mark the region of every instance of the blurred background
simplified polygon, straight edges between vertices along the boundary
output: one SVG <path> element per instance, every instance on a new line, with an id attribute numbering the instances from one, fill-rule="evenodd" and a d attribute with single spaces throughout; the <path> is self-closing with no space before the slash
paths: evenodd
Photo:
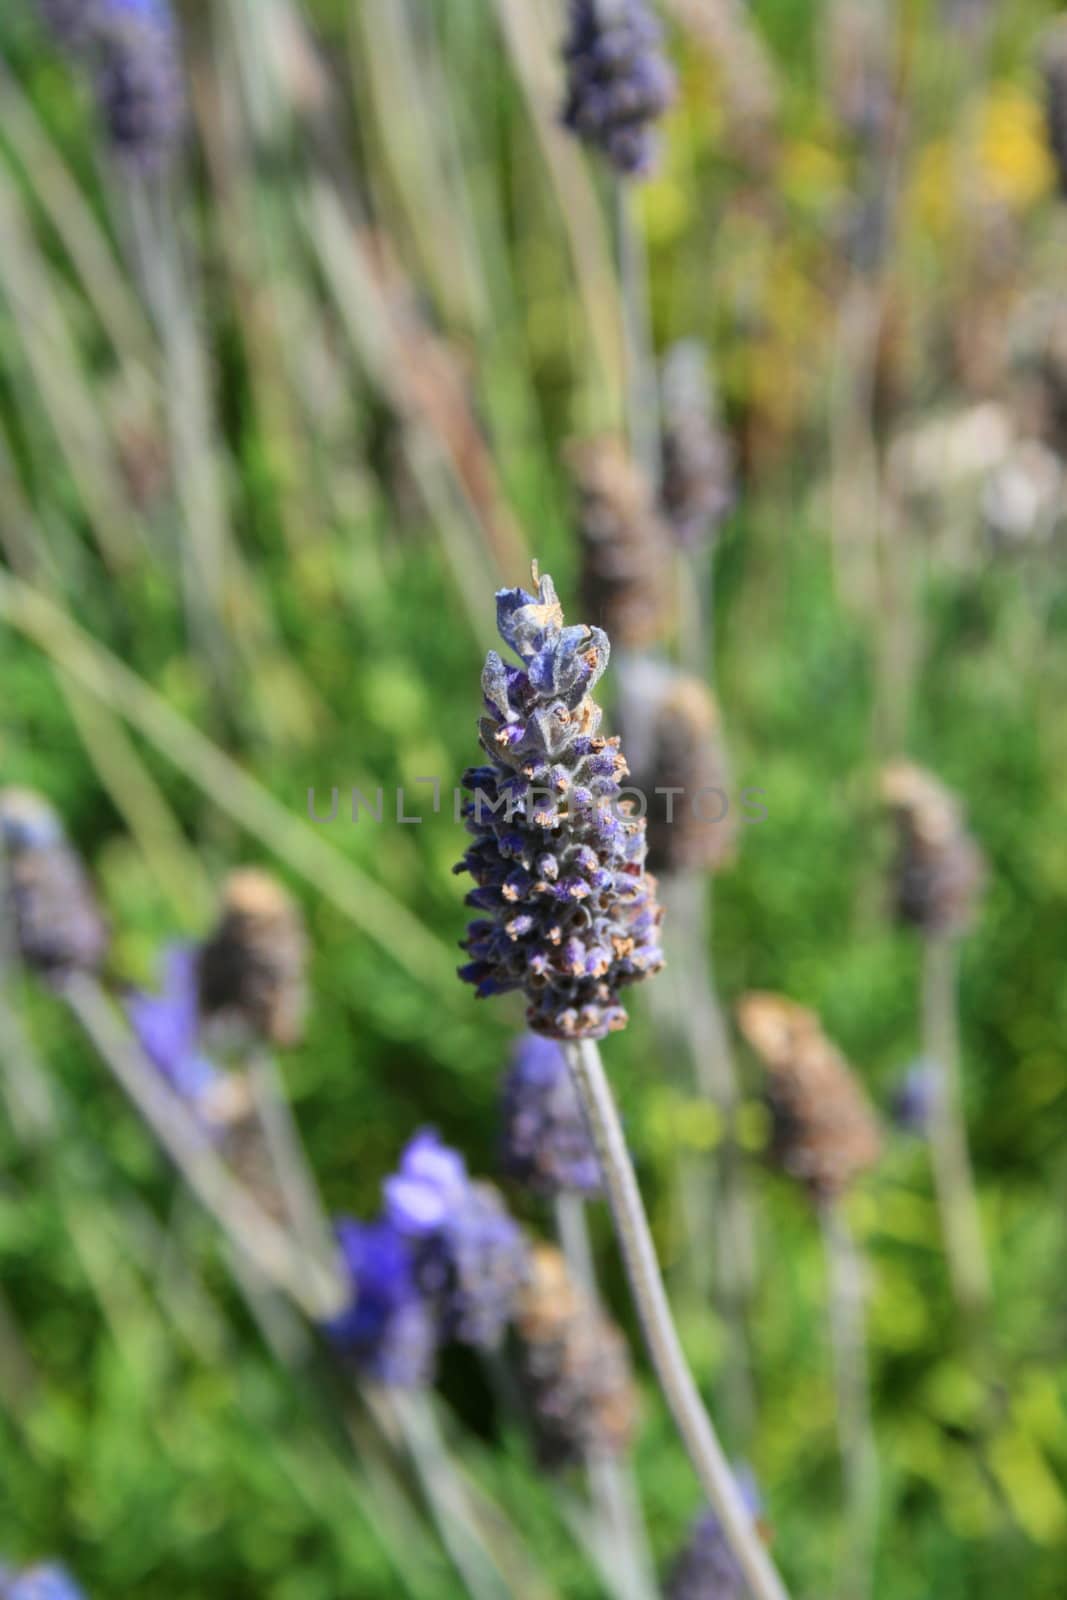
<path id="1" fill-rule="evenodd" d="M 863 1259 L 871 1406 L 879 1469 L 869 1592 L 887 1600 L 1062 1596 L 1067 1565 L 1066 1171 L 1067 493 L 1067 51 L 1049 4 L 974 0 L 662 0 L 663 48 L 678 78 L 648 179 L 625 184 L 561 125 L 563 0 L 189 0 L 166 27 L 150 5 L 127 5 L 135 63 L 84 55 L 77 6 L 8 0 L 0 27 L 0 782 L 41 791 L 86 863 L 110 928 L 106 988 L 153 987 L 166 945 L 207 935 L 228 872 L 259 864 L 287 884 L 308 926 L 310 1002 L 304 1036 L 279 1053 L 287 1094 L 329 1213 L 369 1217 L 410 1133 L 432 1124 L 479 1175 L 497 1176 L 501 1081 L 523 1014 L 518 1001 L 479 1002 L 454 976 L 466 918 L 451 790 L 472 761 L 495 589 L 550 571 L 569 619 L 616 625 L 611 604 L 677 572 L 677 600 L 621 648 L 603 687 L 611 718 L 626 723 L 629 676 L 653 658 L 713 683 L 735 791 L 758 789 L 764 820 L 737 822 L 730 851 L 665 863 L 669 972 L 632 997 L 630 1028 L 604 1046 L 688 1353 L 731 1454 L 753 1469 L 775 1555 L 795 1596 L 830 1596 L 847 1532 L 824 1238 L 803 1187 L 776 1171 L 759 1057 L 734 1038 L 725 1108 L 698 1068 L 747 990 L 774 990 L 817 1012 L 879 1113 L 882 1154 L 840 1204 Z M 0 1149 L 0 1564 L 60 1558 L 92 1597 L 441 1597 L 468 1592 L 406 1487 L 385 1489 L 375 1447 L 342 1437 L 328 1383 L 255 1316 L 212 1229 L 50 985 L 12 969 L 5 984 Z M 949 786 L 986 861 L 985 887 L 959 933 L 958 1031 L 963 1103 L 993 1295 L 978 1324 L 952 1300 L 921 1104 L 933 1018 L 920 1002 L 930 935 L 893 918 L 893 840 L 878 774 L 905 754 Z M 437 1389 L 463 1478 L 499 1502 L 539 1575 L 503 1592 L 584 1597 L 610 1593 L 502 1410 L 492 1375 L 464 1350 L 445 1352 Z M 634 1467 L 658 1567 L 683 1543 L 700 1495 L 642 1362 Z M 741 1314 L 710 1283 L 718 1220 L 691 1196 L 728 1155 L 739 1161 L 757 1251 Z M 587 444 L 648 425 L 663 370 L 663 516 Z M 697 503 L 695 538 L 667 491 L 695 402 L 714 497 Z M 604 1298 L 636 1348 L 637 1336 L 602 1206 L 589 1209 Z M 551 1231 L 545 1205 L 505 1182 L 509 1205 L 535 1235 Z M 383 822 L 347 820 L 351 788 L 386 794 Z M 401 786 L 419 826 L 390 818 Z M 51 1116 L 25 1111 L 43 1081 Z M 625 557 L 605 580 L 604 543 Z"/>

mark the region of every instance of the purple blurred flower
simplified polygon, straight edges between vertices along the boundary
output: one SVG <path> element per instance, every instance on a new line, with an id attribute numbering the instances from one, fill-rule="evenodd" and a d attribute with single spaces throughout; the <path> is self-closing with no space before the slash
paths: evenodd
<path id="1" fill-rule="evenodd" d="M 163 987 L 161 993 L 134 992 L 126 1000 L 127 1016 L 145 1054 L 178 1095 L 194 1104 L 219 1081 L 221 1075 L 199 1048 L 200 1022 L 197 982 L 198 949 L 193 945 L 173 946 L 165 956 L 163 967 Z"/>
<path id="2" fill-rule="evenodd" d="M 577 137 L 598 147 L 622 176 L 646 175 L 653 166 L 657 147 L 652 126 L 672 102 L 675 94 L 675 76 L 662 54 L 660 24 L 644 0 L 570 0 L 570 31 L 563 49 L 568 81 L 562 122 Z"/>
<path id="3" fill-rule="evenodd" d="M 529 1033 L 517 1042 L 503 1091 L 501 1161 L 505 1174 L 534 1192 L 550 1196 L 567 1190 L 590 1195 L 601 1192 L 600 1168 L 580 1103 L 562 1051 L 556 1041 Z"/>
<path id="4" fill-rule="evenodd" d="M 165 166 L 181 135 L 185 120 L 184 82 L 176 22 L 168 0 L 36 0 L 43 20 L 63 46 L 83 57 L 92 72 L 97 101 L 117 155 L 131 167 L 150 173 Z"/>
<path id="5" fill-rule="evenodd" d="M 580 625 L 566 628 L 551 578 L 540 578 L 536 596 L 518 588 L 497 594 L 497 629 L 523 665 L 514 667 L 490 650 L 481 676 L 485 710 L 478 731 L 491 764 L 469 770 L 462 781 L 475 797 L 465 805 L 466 827 L 475 840 L 455 870 L 469 872 L 476 882 L 466 902 L 484 914 L 471 921 L 464 947 L 472 958 L 459 972 L 482 996 L 522 989 L 526 993 L 528 1025 L 534 1032 L 561 1039 L 598 1038 L 627 1024 L 617 991 L 657 971 L 662 964 L 654 881 L 645 874 L 645 824 L 619 796 L 627 768 L 616 740 L 598 736 L 602 712 L 590 695 L 607 664 L 610 646 L 602 629 Z"/>
<path id="6" fill-rule="evenodd" d="M 746 1600 L 749 1590 L 717 1517 L 710 1510 L 700 1517 L 693 1526 L 688 1542 L 673 1564 L 664 1587 L 665 1600 Z M 747 1508 L 755 1519 L 761 1510 L 759 1493 L 752 1475 L 744 1468 L 734 1475 Z"/>
<path id="7" fill-rule="evenodd" d="M 526 1275 L 526 1246 L 523 1234 L 490 1184 L 472 1182 L 461 1157 L 442 1143 L 435 1132 L 426 1129 L 416 1135 L 405 1150 L 397 1173 L 384 1184 L 386 1218 L 399 1234 L 412 1242 L 417 1286 L 439 1314 L 442 1336 L 483 1348 L 494 1348 L 502 1337 Z"/>
<path id="8" fill-rule="evenodd" d="M 17 1575 L 0 1568 L 0 1600 L 84 1600 L 83 1592 L 60 1566 L 49 1564 L 28 1569 Z"/>
<path id="9" fill-rule="evenodd" d="M 337 1225 L 337 1236 L 352 1286 L 353 1305 L 325 1328 L 329 1339 L 352 1359 L 360 1372 L 371 1381 L 390 1387 L 415 1388 L 430 1383 L 434 1373 L 437 1333 L 434 1317 L 416 1283 L 412 1243 L 385 1218 L 369 1224 L 344 1219 Z"/>

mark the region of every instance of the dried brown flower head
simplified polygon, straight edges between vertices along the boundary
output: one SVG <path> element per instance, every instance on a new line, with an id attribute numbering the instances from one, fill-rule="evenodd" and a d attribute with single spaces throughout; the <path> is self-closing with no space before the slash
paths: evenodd
<path id="1" fill-rule="evenodd" d="M 626 664 L 619 670 L 622 689 L 622 735 L 633 775 L 632 782 L 645 796 L 647 807 L 648 866 L 655 873 L 722 870 L 734 860 L 737 841 L 737 819 L 733 801 L 731 772 L 716 699 L 704 682 L 658 663 L 641 660 Z"/>
<path id="2" fill-rule="evenodd" d="M 960 933 L 970 925 L 986 874 L 984 856 L 967 830 L 959 801 L 936 777 L 921 768 L 905 761 L 890 764 L 882 773 L 881 794 L 892 814 L 897 827 L 897 851 L 894 867 L 894 895 L 898 918 L 931 934 Z"/>
<path id="3" fill-rule="evenodd" d="M 654 506 L 647 482 L 618 438 L 606 437 L 572 443 L 566 454 L 577 492 L 577 521 L 582 554 L 581 598 L 587 620 L 603 628 L 617 648 L 640 648 L 660 639 L 669 626 L 671 610 L 670 567 L 673 538 Z"/>
<path id="4" fill-rule="evenodd" d="M 765 1066 L 768 1079 L 768 1097 L 774 1121 L 773 1155 L 783 1171 L 805 1183 L 816 1200 L 829 1201 L 838 1196 L 864 1171 L 877 1161 L 882 1144 L 876 1115 L 841 1051 L 827 1038 L 815 1013 L 773 993 L 753 992 L 743 996 L 736 1011 L 743 1036 Z"/>
<path id="5" fill-rule="evenodd" d="M 539 1461 L 549 1470 L 580 1464 L 594 1455 L 620 1455 L 631 1443 L 637 1420 L 637 1401 L 628 1348 L 620 1331 L 572 1276 L 560 1251 L 542 1244 L 531 1252 L 528 1281 L 520 1297 L 514 1321 L 518 1341 L 520 1382 L 527 1402 Z"/>
<path id="6" fill-rule="evenodd" d="M 202 1013 L 208 1018 L 221 1014 L 238 1019 L 258 1038 L 282 1046 L 295 1043 L 301 1037 L 306 1001 L 305 985 L 306 939 L 301 913 L 290 895 L 269 873 L 251 867 L 233 872 L 225 882 L 219 925 L 200 950 L 199 991 Z"/>

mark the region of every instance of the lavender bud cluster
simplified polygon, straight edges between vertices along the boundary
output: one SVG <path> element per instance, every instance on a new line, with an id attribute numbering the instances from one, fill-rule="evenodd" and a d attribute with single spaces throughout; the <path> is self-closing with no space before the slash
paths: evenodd
<path id="1" fill-rule="evenodd" d="M 96 99 L 115 152 L 128 167 L 148 174 L 164 168 L 175 149 L 185 122 L 186 105 L 177 26 L 168 0 L 45 0 L 37 0 L 43 20 L 63 46 L 83 58 L 92 75 Z"/>
<path id="2" fill-rule="evenodd" d="M 610 643 L 600 628 L 565 626 L 551 578 L 540 578 L 536 595 L 519 589 L 501 591 L 497 598 L 498 631 L 522 663 L 514 667 L 491 650 L 481 677 L 485 709 L 479 737 L 490 763 L 467 771 L 462 781 L 473 797 L 463 808 L 473 843 L 455 870 L 469 872 L 476 883 L 466 902 L 484 914 L 470 923 L 464 946 L 472 959 L 459 972 L 483 996 L 521 990 L 527 998 L 527 1023 L 534 1032 L 561 1039 L 599 1038 L 627 1023 L 619 990 L 656 972 L 663 963 L 654 880 L 645 873 L 645 826 L 620 796 L 627 768 L 617 740 L 600 736 L 601 712 L 590 693 L 607 666 Z"/>
<path id="3" fill-rule="evenodd" d="M 10 788 L 0 791 L 0 896 L 3 902 L 5 928 L 12 928 L 17 951 L 25 965 L 50 980 L 61 981 L 66 974 L 78 971 L 94 972 L 102 965 L 108 944 L 107 930 L 80 859 L 67 840 L 62 824 L 50 804 L 33 790 Z"/>
<path id="4" fill-rule="evenodd" d="M 569 33 L 562 50 L 567 70 L 567 90 L 562 122 L 574 135 L 600 149 L 619 175 L 630 177 L 646 175 L 654 165 L 656 153 L 654 125 L 675 99 L 675 78 L 662 52 L 660 25 L 644 0 L 571 0 Z"/>
<path id="5" fill-rule="evenodd" d="M 412 1387 L 432 1381 L 437 1345 L 452 1340 L 489 1350 L 500 1344 L 527 1275 L 528 1252 L 524 1235 L 491 1185 L 472 1180 L 461 1157 L 429 1129 L 412 1138 L 395 1173 L 385 1181 L 383 1214 L 369 1225 L 343 1219 L 336 1230 L 353 1289 L 351 1305 L 325 1332 L 368 1380 L 385 1385 Z"/>

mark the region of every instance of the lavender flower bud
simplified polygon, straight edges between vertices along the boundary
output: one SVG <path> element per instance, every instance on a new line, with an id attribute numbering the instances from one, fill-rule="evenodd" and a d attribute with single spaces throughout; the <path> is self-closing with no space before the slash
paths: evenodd
<path id="1" fill-rule="evenodd" d="M 385 1219 L 367 1225 L 345 1219 L 336 1228 L 341 1254 L 351 1282 L 351 1305 L 324 1330 L 337 1349 L 350 1359 L 362 1376 L 374 1383 L 389 1387 L 418 1388 L 433 1380 L 438 1338 L 434 1318 L 417 1286 L 411 1243 Z"/>
<path id="2" fill-rule="evenodd" d="M 661 390 L 664 416 L 662 506 L 679 543 L 690 548 L 712 540 L 734 503 L 734 450 L 723 428 L 705 354 L 698 342 L 682 340 L 669 351 L 664 364 Z"/>
<path id="3" fill-rule="evenodd" d="M 443 1336 L 484 1349 L 495 1348 L 501 1340 L 526 1274 L 527 1250 L 523 1234 L 506 1209 L 500 1194 L 490 1184 L 471 1182 L 461 1157 L 444 1145 L 432 1130 L 418 1133 L 405 1150 L 398 1171 L 384 1185 L 386 1217 L 397 1232 L 413 1244 L 415 1279 L 424 1298 L 436 1308 Z"/>
<path id="4" fill-rule="evenodd" d="M 166 165 L 180 139 L 185 119 L 184 87 L 177 29 L 168 0 L 95 0 L 96 17 L 91 40 L 96 96 L 116 154 L 131 167 L 146 172 L 157 171 Z"/>
<path id="5" fill-rule="evenodd" d="M 529 1280 L 520 1298 L 516 1314 L 519 1383 L 525 1398 L 539 1463 L 549 1471 L 583 1463 L 592 1457 L 622 1455 L 630 1445 L 637 1421 L 637 1398 L 628 1348 L 622 1334 L 571 1276 L 559 1250 L 540 1245 L 532 1251 Z"/>
<path id="6" fill-rule="evenodd" d="M 305 967 L 308 948 L 300 911 L 286 890 L 270 875 L 257 869 L 244 869 L 231 873 L 224 887 L 220 924 L 200 952 L 198 979 L 201 1012 L 207 1017 L 223 1014 L 239 1021 L 255 1036 L 282 1046 L 296 1043 L 301 1036 L 306 1002 Z"/>
<path id="7" fill-rule="evenodd" d="M 734 860 L 737 837 L 737 816 L 732 804 L 733 783 L 714 696 L 700 680 L 643 658 L 622 665 L 622 735 L 632 764 L 635 786 L 645 795 L 647 804 L 648 865 L 656 873 L 722 870 Z"/>
<path id="8" fill-rule="evenodd" d="M 600 628 L 566 627 L 551 579 L 540 579 L 536 596 L 519 589 L 501 591 L 497 598 L 499 632 L 521 659 L 522 667 L 508 666 L 495 651 L 488 654 L 482 680 L 485 709 L 479 732 L 491 764 L 467 772 L 463 784 L 474 793 L 464 810 L 474 842 L 456 870 L 470 872 L 477 886 L 466 902 L 485 914 L 470 924 L 465 947 L 473 959 L 459 972 L 482 996 L 522 989 L 527 997 L 527 1023 L 534 1032 L 562 1039 L 599 1038 L 627 1023 L 618 991 L 656 972 L 662 964 L 654 881 L 645 872 L 645 827 L 621 798 L 620 781 L 627 769 L 616 740 L 599 736 L 601 712 L 589 694 L 606 667 L 610 644 Z"/>
<path id="9" fill-rule="evenodd" d="M 815 1013 L 772 993 L 750 993 L 741 1000 L 737 1010 L 741 1031 L 767 1070 L 769 1100 L 774 1122 L 773 1156 L 783 1171 L 806 1184 L 814 1199 L 821 1202 L 836 1199 L 863 1171 L 874 1164 L 881 1152 L 881 1137 L 875 1113 L 843 1055 L 825 1035 Z"/>
<path id="10" fill-rule="evenodd" d="M 568 78 L 563 123 L 578 138 L 600 149 L 621 176 L 647 176 L 655 162 L 656 144 L 653 125 L 675 99 L 675 78 L 663 55 L 659 22 L 644 0 L 570 0 L 570 31 L 563 49 Z"/>
<path id="11" fill-rule="evenodd" d="M 502 1167 L 506 1175 L 535 1193 L 552 1196 L 567 1190 L 593 1196 L 601 1191 L 600 1169 L 582 1109 L 563 1054 L 556 1041 L 528 1033 L 518 1042 L 504 1086 L 502 1109 Z"/>
<path id="12" fill-rule="evenodd" d="M 60 1566 L 49 1564 L 24 1570 L 20 1575 L 0 1570 L 0 1600 L 84 1600 L 83 1592 Z"/>
<path id="13" fill-rule="evenodd" d="M 96 972 L 104 960 L 108 935 L 80 860 L 67 841 L 59 818 L 45 799 L 34 791 L 12 788 L 0 791 L 0 890 L 4 890 L 5 916 L 11 921 L 19 953 L 27 966 L 50 978 L 59 979 L 74 971 Z"/>
<path id="14" fill-rule="evenodd" d="M 894 870 L 896 907 L 899 918 L 929 934 L 958 934 L 966 930 L 973 919 L 977 898 L 986 877 L 985 862 L 979 847 L 967 831 L 958 799 L 931 774 L 911 763 L 899 762 L 884 769 L 881 794 L 893 815 L 897 830 L 897 853 Z"/>
<path id="15" fill-rule="evenodd" d="M 674 548 L 671 533 L 653 505 L 648 485 L 619 440 L 607 436 L 572 444 L 567 455 L 578 499 L 577 523 L 582 555 L 581 597 L 585 611 L 603 627 L 616 647 L 640 649 L 657 641 L 669 627 L 673 600 L 668 580 Z"/>
<path id="16" fill-rule="evenodd" d="M 694 1524 L 688 1542 L 671 1567 L 664 1588 L 665 1600 L 747 1600 L 749 1590 L 721 1525 L 714 1513 L 707 1511 Z M 759 1513 L 759 1495 L 751 1475 L 743 1470 L 737 1474 L 737 1482 L 750 1514 L 755 1518 Z"/>

